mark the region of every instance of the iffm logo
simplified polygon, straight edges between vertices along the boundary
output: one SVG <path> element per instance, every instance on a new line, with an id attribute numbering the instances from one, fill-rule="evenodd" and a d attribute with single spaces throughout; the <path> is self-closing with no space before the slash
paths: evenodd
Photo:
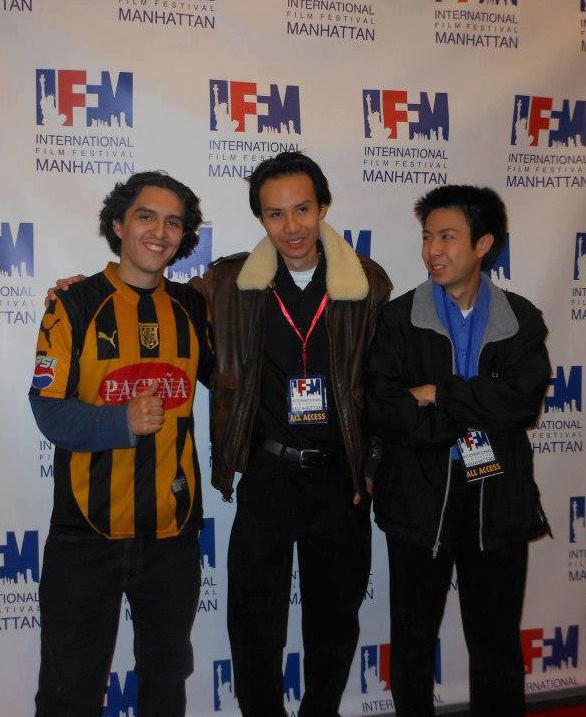
<path id="1" fill-rule="evenodd" d="M 4 545 L 0 544 L 0 583 L 26 583 L 39 582 L 39 558 L 38 531 L 25 531 L 19 546 L 15 531 L 7 531 L 6 536 L 6 541 Z"/>
<path id="2" fill-rule="evenodd" d="M 574 267 L 573 277 L 575 281 L 579 281 L 586 282 L 586 233 L 577 233 L 576 238 L 575 250 Z"/>
<path id="3" fill-rule="evenodd" d="M 196 276 L 202 277 L 212 260 L 212 226 L 201 226 L 198 232 L 199 238 L 198 243 L 192 254 L 187 257 L 178 260 L 167 268 L 168 279 L 184 283 Z"/>
<path id="4" fill-rule="evenodd" d="M 209 83 L 210 97 L 210 130 L 220 132 L 253 132 L 261 134 L 301 135 L 300 100 L 299 86 L 289 85 L 280 88 L 277 84 L 270 83 L 267 89 L 261 88 L 258 82 L 219 80 L 212 79 Z"/>
<path id="5" fill-rule="evenodd" d="M 204 526 L 201 531 L 199 537 L 200 558 L 202 570 L 216 567 L 215 533 L 215 518 L 204 518 Z"/>
<path id="6" fill-rule="evenodd" d="M 575 496 L 570 498 L 569 533 L 569 542 L 574 544 L 579 543 L 581 544 L 586 542 L 586 498 L 583 496 Z"/>
<path id="7" fill-rule="evenodd" d="M 578 100 L 572 103 L 569 99 L 563 99 L 560 106 L 554 108 L 554 100 L 550 97 L 546 97 L 523 95 L 516 95 L 514 99 L 513 115 L 511 137 L 511 145 L 527 148 L 541 146 L 555 147 L 560 146 L 577 148 L 586 145 L 586 100 Z"/>
<path id="8" fill-rule="evenodd" d="M 571 366 L 569 372 L 566 377 L 566 372 L 562 366 L 557 366 L 555 376 L 549 379 L 549 386 L 545 397 L 544 408 L 545 413 L 551 412 L 582 411 L 582 366 Z"/>
<path id="9" fill-rule="evenodd" d="M 15 233 L 8 222 L 0 222 L 0 277 L 18 276 L 21 278 L 34 276 L 33 231 L 33 224 L 28 222 L 20 223 Z"/>
<path id="10" fill-rule="evenodd" d="M 392 647 L 388 642 L 384 644 L 363 646 L 360 653 L 361 657 L 361 694 L 376 694 L 382 691 L 389 691 L 391 687 L 391 657 Z M 434 677 L 436 684 L 441 684 L 442 679 L 441 664 L 441 643 L 438 637 L 436 642 L 435 653 L 435 662 Z"/>
<path id="11" fill-rule="evenodd" d="M 525 671 L 527 675 L 533 674 L 536 660 L 539 672 L 546 672 L 553 669 L 567 669 L 571 666 L 575 668 L 578 666 L 578 655 L 579 629 L 578 625 L 569 625 L 565 634 L 561 626 L 555 627 L 553 637 L 544 639 L 544 630 L 540 628 L 521 630 L 521 638 L 525 667 Z"/>
<path id="12" fill-rule="evenodd" d="M 105 127 L 124 128 L 133 127 L 133 74 L 129 72 L 110 73 L 102 70 L 97 81 L 90 81 L 87 70 L 70 70 L 36 69 L 36 124 L 53 129 L 60 127 Z"/>
<path id="13" fill-rule="evenodd" d="M 432 95 L 421 91 L 416 99 L 404 90 L 392 90 L 364 89 L 363 96 L 364 132 L 366 138 L 382 142 L 391 139 L 414 140 L 449 140 L 449 114 L 447 93 L 439 92 Z"/>
<path id="14" fill-rule="evenodd" d="M 213 683 L 214 711 L 235 711 L 238 707 L 234 685 L 232 660 L 226 659 L 213 662 Z M 301 662 L 300 653 L 288 653 L 283 672 L 283 688 L 285 706 L 298 705 L 301 699 Z"/>
<path id="15" fill-rule="evenodd" d="M 101 717 L 137 717 L 138 713 L 137 704 L 137 677 L 135 671 L 127 671 L 123 688 L 121 684 L 119 674 L 115 672 L 110 673 L 105 695 L 104 705 Z"/>

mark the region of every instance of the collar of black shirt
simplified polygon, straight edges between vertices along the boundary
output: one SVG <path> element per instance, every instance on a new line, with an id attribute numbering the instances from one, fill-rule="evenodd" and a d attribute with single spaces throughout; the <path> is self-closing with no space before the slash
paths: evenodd
<path id="1" fill-rule="evenodd" d="M 280 253 L 277 253 L 278 265 L 277 271 L 273 282 L 279 292 L 288 291 L 293 291 L 299 293 L 304 292 L 295 283 Z M 320 289 L 322 297 L 326 287 L 325 279 L 326 275 L 326 262 L 325 255 L 321 241 L 318 239 L 317 244 L 317 248 L 319 256 L 319 260 L 311 281 L 304 291 Z"/>

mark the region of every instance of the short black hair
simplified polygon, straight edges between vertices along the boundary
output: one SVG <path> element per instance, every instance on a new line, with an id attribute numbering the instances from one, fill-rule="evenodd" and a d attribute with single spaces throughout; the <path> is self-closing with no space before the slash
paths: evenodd
<path id="1" fill-rule="evenodd" d="M 114 222 L 122 222 L 126 212 L 144 187 L 158 187 L 173 191 L 182 202 L 184 211 L 183 222 L 183 236 L 178 250 L 170 264 L 191 254 L 197 245 L 199 239 L 197 231 L 202 221 L 199 198 L 195 195 L 191 189 L 163 171 L 148 171 L 134 174 L 124 183 L 117 183 L 113 189 L 104 200 L 102 209 L 99 214 L 99 224 L 100 234 L 106 238 L 113 253 L 120 257 L 121 249 L 121 240 L 114 231 Z"/>
<path id="2" fill-rule="evenodd" d="M 486 234 L 493 234 L 494 240 L 491 249 L 483 259 L 481 268 L 488 269 L 499 255 L 506 241 L 508 224 L 505 204 L 497 193 L 490 188 L 467 185 L 446 185 L 435 188 L 416 201 L 414 209 L 415 215 L 423 227 L 430 213 L 437 209 L 459 209 L 464 215 L 470 228 L 472 246 L 475 247 L 480 238 Z"/>
<path id="3" fill-rule="evenodd" d="M 249 186 L 249 203 L 254 216 L 261 217 L 260 193 L 261 187 L 267 180 L 287 175 L 302 174 L 308 175 L 312 181 L 319 206 L 329 206 L 332 201 L 327 179 L 318 164 L 312 159 L 300 152 L 283 152 L 273 157 L 262 161 L 247 179 Z"/>

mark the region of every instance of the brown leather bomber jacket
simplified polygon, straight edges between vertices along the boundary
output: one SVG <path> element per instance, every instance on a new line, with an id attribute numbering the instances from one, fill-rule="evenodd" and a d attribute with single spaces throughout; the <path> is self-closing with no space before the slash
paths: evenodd
<path id="1" fill-rule="evenodd" d="M 205 296 L 211 313 L 215 338 L 215 373 L 212 381 L 213 397 L 211 424 L 212 456 L 212 483 L 228 501 L 233 493 L 234 472 L 243 472 L 247 464 L 254 421 L 258 403 L 264 336 L 265 297 L 277 270 L 277 254 L 269 239 L 265 237 L 250 254 L 241 253 L 218 259 L 202 278 L 196 277 L 190 281 L 191 286 Z M 362 470 L 367 448 L 366 428 L 364 418 L 364 365 L 380 308 L 388 299 L 392 285 L 384 270 L 372 260 L 357 255 L 348 243 L 327 224 L 322 222 L 320 233 L 326 260 L 326 282 L 329 298 L 325 314 L 330 345 L 332 388 L 338 412 L 348 460 L 357 490 L 363 490 Z"/>

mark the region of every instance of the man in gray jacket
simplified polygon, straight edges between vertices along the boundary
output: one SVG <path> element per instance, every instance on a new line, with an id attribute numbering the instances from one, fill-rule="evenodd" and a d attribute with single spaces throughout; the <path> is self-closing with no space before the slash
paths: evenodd
<path id="1" fill-rule="evenodd" d="M 470 659 L 470 704 L 473 717 L 522 717 L 524 713 L 524 667 L 520 641 L 520 624 L 527 565 L 528 541 L 549 531 L 533 476 L 532 454 L 526 431 L 537 419 L 550 371 L 542 314 L 522 296 L 499 290 L 481 271 L 498 257 L 506 238 L 507 221 L 504 204 L 493 190 L 468 186 L 446 186 L 434 189 L 416 203 L 415 212 L 422 225 L 422 256 L 430 278 L 425 283 L 388 304 L 382 311 L 369 360 L 369 414 L 372 431 L 381 438 L 372 453 L 385 455 L 373 484 L 376 520 L 387 536 L 390 573 L 392 663 L 391 683 L 397 717 L 427 717 L 433 714 L 433 680 L 435 647 L 454 564 L 456 568 L 463 626 Z"/>

